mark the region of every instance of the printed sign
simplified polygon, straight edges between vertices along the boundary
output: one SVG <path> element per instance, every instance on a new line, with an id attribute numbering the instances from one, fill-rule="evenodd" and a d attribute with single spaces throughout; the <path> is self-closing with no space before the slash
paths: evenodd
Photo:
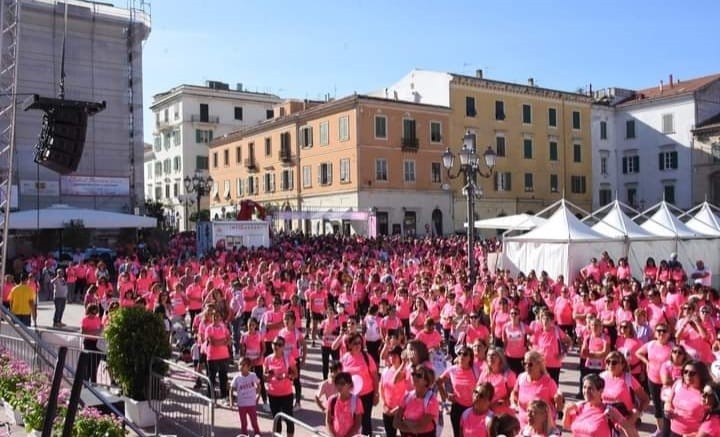
<path id="1" fill-rule="evenodd" d="M 63 195 L 86 196 L 128 196 L 130 192 L 129 178 L 121 177 L 107 177 L 77 176 L 61 176 L 61 192 Z"/>
<path id="2" fill-rule="evenodd" d="M 26 180 L 20 180 L 20 191 L 23 196 L 43 196 L 58 197 L 60 193 L 60 185 L 58 181 L 48 181 Z"/>

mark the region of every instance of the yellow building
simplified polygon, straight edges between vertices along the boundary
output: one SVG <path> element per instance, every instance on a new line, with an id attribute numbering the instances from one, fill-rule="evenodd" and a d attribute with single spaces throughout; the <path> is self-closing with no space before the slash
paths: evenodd
<path id="1" fill-rule="evenodd" d="M 489 145 L 497 154 L 497 164 L 492 178 L 478 181 L 482 191 L 481 197 L 476 203 L 476 217 L 480 219 L 525 212 L 535 213 L 563 196 L 580 207 L 590 210 L 592 201 L 591 128 L 591 98 L 583 94 L 548 89 L 536 86 L 531 78 L 526 85 L 486 79 L 479 69 L 475 77 L 430 71 L 414 70 L 394 85 L 374 94 L 398 100 L 449 106 L 451 110 L 448 133 L 448 145 L 455 154 L 460 148 L 466 131 L 476 134 L 477 154 L 482 155 Z M 465 200 L 461 190 L 461 178 L 452 182 L 454 230 L 462 230 L 466 215 Z"/>
<path id="2" fill-rule="evenodd" d="M 216 183 L 211 193 L 211 214 L 221 216 L 223 211 L 232 213 L 243 199 L 249 198 L 268 207 L 273 215 L 276 229 L 322 233 L 329 232 L 382 234 L 403 233 L 409 234 L 446 233 L 452 231 L 450 193 L 442 188 L 444 181 L 441 168 L 441 155 L 447 146 L 445 133 L 448 128 L 450 109 L 439 105 L 420 104 L 368 96 L 354 95 L 329 102 L 285 102 L 274 109 L 275 118 L 215 140 L 210 146 L 210 173 Z"/>

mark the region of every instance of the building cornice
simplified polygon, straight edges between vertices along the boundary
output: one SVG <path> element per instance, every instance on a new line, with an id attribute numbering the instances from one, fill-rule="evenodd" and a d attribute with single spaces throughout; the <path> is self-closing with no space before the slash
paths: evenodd
<path id="1" fill-rule="evenodd" d="M 521 95 L 530 95 L 545 98 L 565 100 L 585 104 L 591 104 L 593 101 L 592 97 L 582 94 L 533 86 L 500 81 L 461 75 L 453 74 L 450 84 L 465 86 Z"/>
<path id="2" fill-rule="evenodd" d="M 282 102 L 282 99 L 278 96 L 266 93 L 258 93 L 249 91 L 223 90 L 214 89 L 202 86 L 182 84 L 168 91 L 155 94 L 150 109 L 154 110 L 169 104 L 174 100 L 178 100 L 185 96 L 189 96 L 236 101 L 260 102 L 276 104 Z"/>

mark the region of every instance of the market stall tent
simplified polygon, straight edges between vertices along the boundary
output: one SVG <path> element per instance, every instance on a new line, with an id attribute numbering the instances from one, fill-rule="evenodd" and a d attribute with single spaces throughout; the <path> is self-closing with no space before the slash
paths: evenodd
<path id="1" fill-rule="evenodd" d="M 92 229 L 146 228 L 153 228 L 157 226 L 157 220 L 152 217 L 73 207 L 59 204 L 47 208 L 18 211 L 10 213 L 9 224 L 9 230 L 16 230 L 61 229 L 72 225 Z"/>
<path id="2" fill-rule="evenodd" d="M 480 229 L 506 229 L 529 230 L 534 228 L 544 223 L 546 219 L 542 217 L 532 215 L 525 213 L 507 216 L 503 216 L 479 220 L 475 220 L 475 228 Z M 464 227 L 467 227 L 467 222 L 465 222 Z"/>

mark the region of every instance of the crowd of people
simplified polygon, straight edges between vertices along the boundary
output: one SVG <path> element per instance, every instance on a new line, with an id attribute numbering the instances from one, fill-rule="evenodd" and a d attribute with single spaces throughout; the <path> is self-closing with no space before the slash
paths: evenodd
<path id="1" fill-rule="evenodd" d="M 632 272 L 626 259 L 613 260 L 604 252 L 568 280 L 533 271 L 515 274 L 488 266 L 485 248 L 496 244 L 480 245 L 474 255 L 480 270 L 469 278 L 463 237 L 413 239 L 398 237 L 371 239 L 358 236 L 276 237 L 269 248 L 219 250 L 201 258 L 194 257 L 188 241 L 175 241 L 166 252 L 148 260 L 134 254 L 118 257 L 112 266 L 76 259 L 66 268 L 55 266 L 53 260 L 35 256 L 23 263 L 23 278 L 3 290 L 3 301 L 29 324 L 27 292 L 44 293 L 36 278 L 47 269 L 54 272 L 45 294 L 56 301 L 55 326 L 62 326 L 62 299 L 82 299 L 92 320 L 82 329 L 97 336 L 113 311 L 124 306 L 141 305 L 165 318 L 169 332 L 185 328 L 195 340 L 191 355 L 197 371 L 206 372 L 211 384 L 207 389 L 225 405 L 238 407 L 243 434 L 251 427 L 259 435 L 256 406 L 274 415 L 303 408 L 303 369 L 310 353 L 319 355 L 324 379 L 313 398 L 325 415 L 327 431 L 335 437 L 372 434 L 372 408 L 382 403 L 382 423 L 386 436 L 434 437 L 441 427 L 451 428 L 453 436 L 559 436 L 563 428 L 576 437 L 636 436 L 643 412 L 651 407 L 656 420 L 654 436 L 720 436 L 720 388 L 712 375 L 720 362 L 720 299 L 711 285 L 712 276 L 700 260 L 688 271 L 672 253 L 666 261 L 648 260 L 642 272 Z M 562 369 L 568 366 L 567 355 L 577 353 L 580 359 L 577 402 L 569 402 L 559 389 Z M 227 365 L 235 359 L 240 373 L 229 382 Z M 286 434 L 294 435 L 293 423 L 287 422 Z"/>

